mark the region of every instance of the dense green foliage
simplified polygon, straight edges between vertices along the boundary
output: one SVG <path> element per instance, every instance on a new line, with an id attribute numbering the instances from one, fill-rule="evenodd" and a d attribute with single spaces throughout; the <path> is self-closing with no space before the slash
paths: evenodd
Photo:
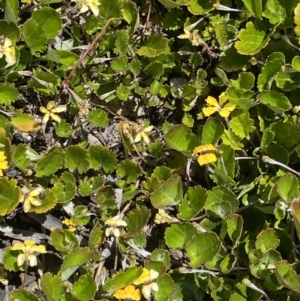
<path id="1" fill-rule="evenodd" d="M 217 301 L 300 300 L 300 270 L 298 249 L 300 234 L 300 200 L 299 196 L 300 138 L 300 2 L 293 0 L 69 0 L 0 0 L 0 107 L 0 232 L 3 263 L 0 267 L 0 285 L 10 285 L 12 291 L 8 301 L 49 301 L 130 300 L 185 301 L 213 300 Z M 31 287 L 25 279 L 33 274 L 37 287 Z M 19 274 L 26 274 L 21 284 L 16 279 Z"/>

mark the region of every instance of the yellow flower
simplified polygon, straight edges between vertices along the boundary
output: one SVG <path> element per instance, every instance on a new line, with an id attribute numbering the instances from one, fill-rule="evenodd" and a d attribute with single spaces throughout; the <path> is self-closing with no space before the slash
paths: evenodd
<path id="1" fill-rule="evenodd" d="M 80 10 L 80 14 L 81 13 L 87 12 L 90 8 L 96 18 L 99 14 L 99 1 L 97 0 L 71 0 L 72 2 L 76 2 L 76 4 Z"/>
<path id="2" fill-rule="evenodd" d="M 11 248 L 11 250 L 18 250 L 22 251 L 22 253 L 18 255 L 17 262 L 18 266 L 22 266 L 26 260 L 26 262 L 28 261 L 30 266 L 36 266 L 37 264 L 37 258 L 35 254 L 36 253 L 46 253 L 46 249 L 45 246 L 41 245 L 40 246 L 36 245 L 34 241 L 32 240 L 25 240 L 24 243 L 15 243 Z"/>
<path id="3" fill-rule="evenodd" d="M 32 0 L 21 0 L 22 3 L 27 4 L 31 4 Z"/>
<path id="4" fill-rule="evenodd" d="M 118 290 L 115 292 L 113 296 L 118 299 L 123 299 L 127 301 L 139 301 L 141 298 L 141 294 L 139 289 L 134 289 L 136 288 L 132 285 L 129 285 L 124 288 L 125 289 Z"/>
<path id="5" fill-rule="evenodd" d="M 0 268 L 0 283 L 2 283 L 4 285 L 8 285 L 7 275 L 7 271 L 5 270 L 4 266 L 1 265 Z"/>
<path id="6" fill-rule="evenodd" d="M 104 223 L 109 226 L 105 231 L 105 235 L 108 236 L 110 236 L 112 233 L 115 237 L 119 237 L 120 235 L 120 230 L 117 228 L 124 226 L 122 227 L 126 227 L 127 225 L 127 223 L 125 221 L 121 220 L 119 214 L 109 219 Z"/>
<path id="7" fill-rule="evenodd" d="M 41 107 L 39 111 L 46 115 L 43 118 L 42 123 L 45 124 L 47 123 L 50 117 L 54 120 L 59 123 L 61 120 L 61 118 L 57 115 L 54 113 L 59 113 L 63 112 L 67 110 L 67 106 L 65 105 L 60 105 L 56 107 L 55 106 L 55 102 L 53 101 L 48 102 L 46 109 L 45 107 Z"/>
<path id="8" fill-rule="evenodd" d="M 30 209 L 32 205 L 35 206 L 39 206 L 42 204 L 41 200 L 37 199 L 36 197 L 40 195 L 44 190 L 43 187 L 38 187 L 30 191 L 25 185 L 21 190 L 22 192 L 21 202 L 23 203 L 23 209 L 26 214 Z"/>
<path id="9" fill-rule="evenodd" d="M 209 96 L 207 97 L 206 102 L 209 106 L 206 106 L 208 107 L 202 109 L 203 113 L 206 117 L 211 115 L 218 111 L 221 116 L 224 117 L 229 117 L 230 113 L 237 107 L 234 104 L 228 103 L 224 106 L 225 102 L 227 102 L 228 98 L 225 92 L 223 92 L 219 97 L 219 102 L 213 97 Z"/>
<path id="10" fill-rule="evenodd" d="M 194 46 L 198 46 L 202 44 L 203 44 L 203 40 L 201 38 L 198 33 L 198 30 L 192 30 L 198 25 L 199 21 L 200 23 L 203 19 L 204 18 L 200 19 L 196 22 L 184 28 L 184 34 L 179 35 L 178 38 L 181 39 L 189 39 Z"/>
<path id="11" fill-rule="evenodd" d="M 15 49 L 11 40 L 7 38 L 4 38 L 3 40 L 3 35 L 0 42 L 0 58 L 2 58 L 4 54 L 5 55 L 5 59 L 7 63 L 7 66 L 10 66 L 16 63 L 15 50 Z"/>
<path id="12" fill-rule="evenodd" d="M 205 145 L 201 145 L 195 148 L 193 152 L 193 155 L 200 154 L 198 158 L 198 162 L 201 166 L 207 164 L 212 163 L 217 161 L 217 158 L 214 152 L 214 151 L 218 150 L 211 144 L 207 144 Z"/>
<path id="13" fill-rule="evenodd" d="M 71 232 L 75 232 L 76 230 L 76 226 L 78 226 L 78 223 L 73 218 L 69 219 L 66 219 L 66 218 L 61 222 L 67 226 L 69 231 Z"/>
<path id="14" fill-rule="evenodd" d="M 3 176 L 3 171 L 1 170 L 6 169 L 10 166 L 8 166 L 7 158 L 2 150 L 1 152 L 0 150 L 0 176 Z"/>
<path id="15" fill-rule="evenodd" d="M 174 222 L 178 222 L 178 219 L 176 218 L 171 217 L 170 215 L 166 213 L 164 209 L 159 209 L 158 213 L 155 216 L 155 220 L 153 221 L 157 224 L 170 223 Z"/>
<path id="16" fill-rule="evenodd" d="M 138 285 L 142 284 L 143 286 L 142 290 L 143 296 L 147 299 L 149 299 L 152 290 L 156 292 L 159 290 L 157 283 L 153 282 L 154 279 L 158 278 L 159 274 L 158 272 L 152 269 L 150 270 L 143 268 L 143 272 L 142 273 L 133 283 L 134 285 Z"/>
<path id="17" fill-rule="evenodd" d="M 143 126 L 137 126 L 136 131 L 136 136 L 134 140 L 134 143 L 138 143 L 139 142 L 143 139 L 146 144 L 148 144 L 150 143 L 150 139 L 147 133 L 151 132 L 153 128 L 153 126 L 149 126 L 144 128 Z"/>

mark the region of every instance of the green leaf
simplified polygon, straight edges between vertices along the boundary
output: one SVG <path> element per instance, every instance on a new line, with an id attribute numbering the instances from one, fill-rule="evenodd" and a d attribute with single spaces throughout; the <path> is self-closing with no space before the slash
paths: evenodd
<path id="1" fill-rule="evenodd" d="M 87 247 L 83 247 L 85 248 L 79 248 L 74 251 L 67 257 L 65 259 L 62 265 L 60 270 L 61 274 L 61 281 L 66 281 L 78 268 L 86 263 L 94 257 L 94 251 Z"/>
<path id="2" fill-rule="evenodd" d="M 206 144 L 216 144 L 222 135 L 224 131 L 224 127 L 222 123 L 219 119 L 211 118 L 212 117 L 208 118 L 203 128 L 201 144 L 205 145 Z"/>
<path id="3" fill-rule="evenodd" d="M 21 192 L 19 188 L 18 186 L 17 188 L 17 180 L 13 179 L 10 179 L 10 180 L 6 177 L 1 177 L 0 180 L 0 216 L 4 216 L 13 211 L 17 206 L 20 200 L 21 196 Z"/>
<path id="4" fill-rule="evenodd" d="M 107 127 L 109 120 L 107 112 L 106 112 L 100 108 L 98 108 L 89 112 L 88 116 L 88 120 L 94 125 L 100 127 Z"/>
<path id="5" fill-rule="evenodd" d="M 91 168 L 95 169 L 96 170 L 102 169 L 107 173 L 114 171 L 116 168 L 117 161 L 116 159 L 116 155 L 110 151 L 111 150 L 105 147 L 101 146 L 96 145 L 98 146 L 91 146 L 89 149 L 90 158 L 90 162 Z"/>
<path id="6" fill-rule="evenodd" d="M 22 28 L 23 30 L 23 36 L 26 43 L 31 49 L 31 52 L 34 54 L 38 52 L 42 52 L 46 47 L 47 37 L 41 26 L 38 22 L 32 18 L 25 22 Z"/>
<path id="7" fill-rule="evenodd" d="M 278 87 L 284 91 L 291 91 L 296 89 L 300 87 L 300 74 L 299 72 L 295 72 L 291 73 L 284 71 L 285 72 L 281 71 L 277 73 L 276 78 L 276 83 Z"/>
<path id="8" fill-rule="evenodd" d="M 140 265 L 139 267 L 130 267 L 123 272 L 118 273 L 114 278 L 110 279 L 107 280 L 102 288 L 106 291 L 110 291 L 111 293 L 118 289 L 120 289 L 126 286 L 131 283 L 138 278 L 141 274 L 144 268 Z"/>
<path id="9" fill-rule="evenodd" d="M 275 269 L 275 274 L 278 281 L 280 285 L 289 289 L 290 290 L 300 293 L 300 275 L 297 275 L 296 271 L 294 270 L 292 265 L 287 262 L 287 261 L 284 260 L 282 261 L 277 262 Z"/>
<path id="10" fill-rule="evenodd" d="M 9 298 L 9 301 L 14 301 L 18 300 L 27 301 L 40 301 L 40 300 L 37 296 L 30 292 L 24 289 L 16 289 L 12 291 Z"/>
<path id="11" fill-rule="evenodd" d="M 154 78 L 158 78 L 162 76 L 164 71 L 163 63 L 159 62 L 150 62 L 152 63 L 148 64 L 144 70 L 145 73 L 150 76 Z"/>
<path id="12" fill-rule="evenodd" d="M 171 266 L 171 259 L 169 251 L 160 249 L 155 249 L 151 254 L 151 260 L 156 261 L 162 262 L 167 269 L 169 269 Z"/>
<path id="13" fill-rule="evenodd" d="M 105 20 L 107 20 L 111 18 L 120 18 L 121 14 L 121 10 L 120 3 L 118 0 L 101 0 L 100 3 L 101 4 L 100 11 L 101 18 L 102 18 Z"/>
<path id="14" fill-rule="evenodd" d="M 170 297 L 174 292 L 175 290 L 175 286 L 174 282 L 169 274 L 165 274 L 156 281 L 157 285 L 158 285 L 159 289 L 156 293 L 156 291 L 153 291 L 153 294 L 155 298 L 155 300 L 160 301 L 168 301 Z M 176 300 L 172 299 L 173 300 L 175 301 Z"/>
<path id="15" fill-rule="evenodd" d="M 9 106 L 15 101 L 18 99 L 18 90 L 14 87 L 8 84 L 2 83 L 0 83 L 0 104 L 7 106 Z"/>
<path id="16" fill-rule="evenodd" d="M 244 222 L 242 216 L 241 216 L 237 214 L 234 214 L 230 216 L 227 221 L 227 231 L 228 235 L 232 241 L 236 244 L 238 243 L 240 239 L 242 234 L 243 226 Z"/>
<path id="17" fill-rule="evenodd" d="M 112 69 L 117 72 L 125 72 L 127 69 L 128 64 L 128 60 L 127 57 L 123 56 L 122 57 L 118 57 L 112 61 L 111 66 Z"/>
<path id="18" fill-rule="evenodd" d="M 163 183 L 150 197 L 151 202 L 154 208 L 163 208 L 167 206 L 171 206 L 179 204 L 179 203 L 182 199 L 182 193 L 183 195 L 182 186 L 182 182 L 181 182 L 179 177 L 177 176 L 172 176 L 171 178 Z"/>
<path id="19" fill-rule="evenodd" d="M 282 52 L 276 52 L 271 54 L 270 54 L 267 59 L 266 63 L 262 68 L 261 74 L 259 74 L 258 79 L 257 86 L 259 91 L 261 92 L 265 90 L 270 90 L 272 85 L 272 83 L 277 73 L 280 72 L 285 63 L 285 58 Z"/>
<path id="20" fill-rule="evenodd" d="M 61 181 L 56 182 L 51 190 L 55 195 L 57 198 L 57 202 L 60 203 L 64 203 L 72 200 L 74 197 L 76 193 L 76 184 L 74 176 L 71 173 L 65 172 L 60 176 L 59 180 Z"/>
<path id="21" fill-rule="evenodd" d="M 186 5 L 185 2 L 188 3 L 187 1 L 181 1 L 180 3 L 170 0 L 158 0 L 160 3 L 168 9 L 170 10 L 171 9 L 176 8 L 181 6 Z"/>
<path id="22" fill-rule="evenodd" d="M 148 57 L 155 57 L 165 53 L 169 51 L 168 40 L 162 35 L 151 35 L 137 52 L 138 55 Z"/>
<path id="23" fill-rule="evenodd" d="M 77 300 L 83 301 L 87 301 L 92 300 L 96 292 L 96 284 L 92 276 L 88 273 L 85 274 L 80 277 L 79 277 L 78 281 L 73 285 L 71 293 Z"/>
<path id="24" fill-rule="evenodd" d="M 73 145 L 68 147 L 65 150 L 65 166 L 72 172 L 77 169 L 80 174 L 81 174 L 85 172 L 89 169 L 89 154 L 87 150 L 80 146 L 76 145 Z"/>
<path id="25" fill-rule="evenodd" d="M 255 93 L 252 91 L 247 90 L 243 89 L 235 88 L 236 87 L 231 87 L 226 90 L 226 93 L 228 97 L 230 103 L 234 104 L 239 107 L 244 111 L 248 111 L 251 107 L 256 106 L 258 103 L 253 100 L 254 96 L 255 98 Z"/>
<path id="26" fill-rule="evenodd" d="M 117 87 L 116 93 L 118 98 L 123 101 L 129 100 L 128 99 L 131 93 L 130 88 L 121 84 L 121 85 Z"/>
<path id="27" fill-rule="evenodd" d="M 63 119 L 62 118 L 61 122 L 57 123 L 55 130 L 57 135 L 60 137 L 64 137 L 64 138 L 68 137 L 72 134 L 73 130 L 72 126 Z"/>
<path id="28" fill-rule="evenodd" d="M 232 112 L 230 122 L 229 122 L 231 129 L 235 135 L 243 139 L 244 138 L 250 139 L 250 138 L 249 134 L 256 129 L 253 125 L 254 121 L 254 120 L 249 117 L 249 112 L 234 111 L 236 112 Z"/>
<path id="29" fill-rule="evenodd" d="M 262 49 L 267 46 L 268 43 L 270 38 L 266 36 L 266 32 L 261 22 L 257 22 L 257 25 L 252 22 L 248 22 L 246 25 L 246 29 L 241 29 L 241 30 L 238 37 L 240 41 L 235 42 L 235 48 L 237 49 L 238 53 L 245 55 L 253 55 L 257 53 Z"/>
<path id="30" fill-rule="evenodd" d="M 68 254 L 74 249 L 78 248 L 79 244 L 77 239 L 70 231 L 62 229 L 57 229 L 56 227 L 51 233 L 51 239 L 52 243 L 56 250 L 60 251 L 61 252 L 68 252 Z"/>
<path id="31" fill-rule="evenodd" d="M 167 146 L 178 151 L 190 153 L 199 145 L 199 141 L 198 139 L 187 126 L 179 125 L 170 129 L 165 136 L 165 138 Z"/>
<path id="32" fill-rule="evenodd" d="M 218 147 L 218 152 L 220 152 L 222 156 L 222 162 L 221 160 L 217 162 L 217 167 L 218 165 L 219 169 L 226 173 L 226 175 L 230 177 L 232 179 L 234 178 L 236 165 L 235 158 L 235 153 L 233 149 L 228 145 L 223 144 Z"/>
<path id="33" fill-rule="evenodd" d="M 195 228 L 192 224 L 187 223 L 184 223 L 180 224 L 173 224 L 165 230 L 165 240 L 166 244 L 169 248 L 176 249 L 183 249 L 185 246 L 197 232 Z"/>
<path id="34" fill-rule="evenodd" d="M 275 141 L 276 141 L 278 145 L 280 145 L 284 147 L 288 147 L 296 145 L 300 140 L 300 132 L 296 129 L 294 125 L 289 122 L 278 121 L 278 122 L 272 124 L 270 128 L 271 130 L 275 135 Z"/>
<path id="35" fill-rule="evenodd" d="M 270 250 L 275 249 L 279 246 L 280 241 L 278 237 L 274 231 L 274 229 L 264 229 L 266 230 L 261 231 L 257 237 L 255 243 L 255 245 L 256 249 L 260 249 L 263 254 Z"/>
<path id="36" fill-rule="evenodd" d="M 58 86 L 59 85 L 61 80 L 60 77 L 56 76 L 57 75 L 47 72 L 45 72 L 38 68 L 39 69 L 33 70 L 33 75 L 37 78 L 33 78 L 28 82 L 28 86 L 33 88 L 36 92 L 39 92 L 44 94 L 47 95 L 55 94 Z"/>
<path id="37" fill-rule="evenodd" d="M 142 171 L 140 166 L 136 163 L 127 159 L 123 161 L 118 165 L 117 170 L 116 172 L 119 177 L 126 180 L 126 183 L 131 183 L 136 181 L 139 175 L 141 175 Z"/>
<path id="38" fill-rule="evenodd" d="M 18 42 L 20 38 L 20 31 L 16 24 L 9 22 L 6 20 L 0 20 L 0 35 L 3 35 L 8 38 L 14 43 Z"/>
<path id="39" fill-rule="evenodd" d="M 286 148 L 276 144 L 271 144 L 267 149 L 267 155 L 274 160 L 278 161 L 284 164 L 288 164 L 289 162 L 290 156 L 289 158 L 289 153 Z M 274 139 L 274 134 L 273 137 Z"/>
<path id="40" fill-rule="evenodd" d="M 222 136 L 221 137 L 223 143 L 230 146 L 233 150 L 241 150 L 243 146 L 244 145 L 240 142 L 240 138 L 234 135 L 234 133 L 232 133 L 232 131 L 225 130 Z"/>
<path id="41" fill-rule="evenodd" d="M 207 200 L 205 205 L 205 209 L 210 211 L 212 212 L 223 219 L 233 214 L 237 211 L 239 202 L 238 201 L 233 193 L 226 188 L 224 187 L 215 187 L 210 191 L 208 191 L 208 195 Z"/>
<path id="42" fill-rule="evenodd" d="M 300 71 L 300 56 L 295 56 L 292 61 L 292 66 L 295 70 Z"/>
<path id="43" fill-rule="evenodd" d="M 291 109 L 292 107 L 287 97 L 281 93 L 277 91 L 264 91 L 258 95 L 258 98 L 261 103 L 267 106 L 275 112 L 280 114 Z"/>
<path id="44" fill-rule="evenodd" d="M 5 8 L 4 10 L 5 14 L 4 16 L 5 20 L 14 24 L 17 24 L 18 22 L 18 18 L 19 6 L 19 2 L 16 0 L 5 1 Z"/>
<path id="45" fill-rule="evenodd" d="M 291 207 L 293 219 L 293 221 L 296 231 L 299 240 L 300 236 L 300 201 L 299 199 L 300 198 L 296 199 L 292 202 Z"/>
<path id="46" fill-rule="evenodd" d="M 233 45 L 232 46 L 227 48 L 220 56 L 220 68 L 221 68 L 225 71 L 229 72 L 241 70 L 245 69 L 250 66 L 249 58 L 248 56 L 242 55 L 237 52 Z"/>
<path id="47" fill-rule="evenodd" d="M 42 8 L 37 10 L 33 12 L 32 16 L 32 20 L 34 20 L 41 28 L 43 32 L 47 39 L 51 39 L 56 37 L 62 28 L 62 24 L 63 24 L 59 13 L 55 10 L 49 7 L 44 7 Z"/>
<path id="48" fill-rule="evenodd" d="M 289 173 L 284 173 L 286 174 L 282 175 L 277 184 L 277 191 L 281 197 L 285 202 L 290 203 L 296 198 L 299 196 L 299 187 L 297 178 L 293 175 Z"/>
<path id="49" fill-rule="evenodd" d="M 262 2 L 259 0 L 242 0 L 244 4 L 247 9 L 251 14 L 253 17 L 257 18 L 261 18 L 262 14 Z"/>
<path id="50" fill-rule="evenodd" d="M 62 168 L 63 161 L 63 157 L 62 150 L 58 147 L 55 147 L 51 148 L 35 166 L 36 170 L 36 175 L 37 177 L 48 176 L 55 173 L 58 169 Z"/>
<path id="51" fill-rule="evenodd" d="M 136 234 L 142 230 L 148 222 L 151 215 L 150 210 L 143 206 L 141 206 L 129 212 L 127 216 L 123 219 L 127 224 L 127 228 L 126 235 L 131 235 L 129 236 Z"/>
<path id="52" fill-rule="evenodd" d="M 11 124 L 16 127 L 19 131 L 25 132 L 29 132 L 33 131 L 35 132 L 39 130 L 40 128 L 40 126 L 36 121 L 33 116 L 27 114 L 23 114 L 23 110 L 20 109 L 15 112 L 16 114 L 16 116 L 11 118 Z"/>
<path id="53" fill-rule="evenodd" d="M 80 183 L 79 190 L 78 190 L 81 196 L 86 196 L 90 195 L 99 189 L 104 183 L 104 179 L 101 177 L 94 177 L 84 180 Z"/>
<path id="54" fill-rule="evenodd" d="M 136 30 L 139 25 L 139 16 L 136 4 L 133 2 L 129 0 L 125 0 L 127 1 L 123 1 L 122 15 L 124 19 L 127 23 L 131 25 L 131 29 L 130 32 L 132 33 Z"/>
<path id="55" fill-rule="evenodd" d="M 203 233 L 200 233 L 194 236 L 191 241 L 187 244 L 186 248 L 187 252 L 187 256 L 189 257 L 190 261 L 189 265 L 195 268 L 213 259 L 214 256 L 218 253 L 221 246 L 221 243 L 218 237 L 215 233 L 211 232 L 207 232 Z"/>
<path id="56" fill-rule="evenodd" d="M 42 275 L 41 283 L 43 291 L 47 298 L 47 300 L 52 301 L 60 301 L 66 290 L 60 279 L 58 275 L 54 275 L 50 273 L 47 273 Z"/>
<path id="57" fill-rule="evenodd" d="M 273 0 L 268 0 L 266 4 L 266 9 L 264 12 L 265 17 L 268 18 L 270 23 L 273 24 L 280 24 L 284 22 L 286 18 L 286 10 L 280 4 L 281 1 Z"/>
<path id="58" fill-rule="evenodd" d="M 191 0 L 189 4 L 188 8 L 191 13 L 195 15 L 201 15 L 210 11 L 214 9 L 214 4 L 218 3 L 218 1 L 214 0 L 200 0 L 202 1 L 195 0 Z"/>
<path id="59" fill-rule="evenodd" d="M 128 46 L 129 44 L 129 31 L 127 30 L 120 30 L 115 33 L 116 39 L 115 44 L 117 53 L 120 55 L 126 55 Z"/>
<path id="60" fill-rule="evenodd" d="M 13 148 L 12 159 L 17 168 L 23 169 L 27 168 L 30 163 L 30 160 L 28 156 L 27 155 L 27 149 L 25 145 L 19 144 L 15 146 L 13 146 Z"/>
<path id="61" fill-rule="evenodd" d="M 230 297 L 230 301 L 246 301 L 253 300 L 257 301 L 261 299 L 261 293 L 239 282 L 234 287 Z"/>
<path id="62" fill-rule="evenodd" d="M 205 204 L 207 196 L 207 191 L 200 186 L 196 186 L 194 187 L 189 187 L 188 190 L 179 206 L 179 215 L 178 213 L 179 218 L 185 220 L 189 220 L 194 217 L 201 211 Z"/>
<path id="63" fill-rule="evenodd" d="M 55 61 L 68 67 L 72 67 L 76 64 L 78 60 L 78 56 L 74 53 L 69 51 L 61 50 L 55 50 L 54 53 L 56 59 Z M 48 55 L 50 50 L 48 50 L 47 59 L 48 57 Z"/>

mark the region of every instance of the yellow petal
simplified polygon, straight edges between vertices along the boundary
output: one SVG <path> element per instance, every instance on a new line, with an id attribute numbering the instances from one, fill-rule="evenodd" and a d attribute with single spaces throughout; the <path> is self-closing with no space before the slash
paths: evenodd
<path id="1" fill-rule="evenodd" d="M 193 152 L 194 154 L 201 153 L 209 151 L 216 151 L 217 149 L 211 144 L 204 144 L 206 145 L 201 145 L 195 148 Z"/>
<path id="2" fill-rule="evenodd" d="M 222 92 L 219 97 L 219 102 L 222 107 L 224 104 L 228 99 L 228 97 L 226 93 L 224 92 Z"/>
<path id="3" fill-rule="evenodd" d="M 49 121 L 50 116 L 49 112 L 48 114 L 47 112 L 43 118 L 42 123 L 45 124 Z"/>
<path id="4" fill-rule="evenodd" d="M 27 260 L 29 261 L 29 265 L 32 267 L 37 265 L 37 259 L 35 255 L 31 254 L 32 255 L 28 255 Z"/>
<path id="5" fill-rule="evenodd" d="M 25 247 L 24 243 L 14 243 L 12 247 L 11 246 L 11 250 L 21 250 L 25 249 Z"/>
<path id="6" fill-rule="evenodd" d="M 29 211 L 31 207 L 30 199 L 25 199 L 23 205 L 23 210 L 25 213 L 29 212 Z"/>
<path id="7" fill-rule="evenodd" d="M 151 268 L 149 275 L 150 273 L 150 279 L 153 280 L 157 278 L 158 278 L 159 274 L 158 272 L 152 269 Z"/>
<path id="8" fill-rule="evenodd" d="M 218 102 L 214 97 L 208 96 L 205 101 L 207 101 L 205 102 L 211 106 L 218 108 L 220 107 L 220 106 Z"/>
<path id="9" fill-rule="evenodd" d="M 217 107 L 209 106 L 210 107 L 206 107 L 202 109 L 203 114 L 207 117 L 207 116 L 211 116 L 213 114 L 217 111 L 218 111 L 218 108 Z"/>
<path id="10" fill-rule="evenodd" d="M 47 105 L 47 110 L 50 111 L 55 107 L 55 102 L 53 101 L 49 101 Z"/>
<path id="11" fill-rule="evenodd" d="M 148 300 L 150 298 L 151 292 L 151 287 L 148 285 L 144 285 L 142 289 L 143 296 Z"/>
<path id="12" fill-rule="evenodd" d="M 89 5 L 91 9 L 91 10 L 95 16 L 96 18 L 99 14 L 99 8 L 97 4 L 95 2 L 97 1 L 91 1 L 89 2 L 94 2 Z"/>
<path id="13" fill-rule="evenodd" d="M 44 245 L 36 245 L 31 248 L 32 252 L 45 253 L 47 253 L 46 249 Z"/>
<path id="14" fill-rule="evenodd" d="M 125 299 L 127 297 L 124 290 L 118 290 L 112 295 L 116 298 L 119 299 Z"/>
<path id="15" fill-rule="evenodd" d="M 51 110 L 52 113 L 58 113 L 62 112 L 67 111 L 67 106 L 65 105 L 60 105 L 56 107 Z"/>
<path id="16" fill-rule="evenodd" d="M 29 240 L 25 240 L 24 243 L 26 246 L 27 247 L 31 247 L 35 245 L 35 241 L 33 240 L 27 239 Z"/>
<path id="17" fill-rule="evenodd" d="M 7 158 L 2 150 L 1 152 L 0 150 L 0 161 L 5 161 Z"/>
<path id="18" fill-rule="evenodd" d="M 51 118 L 58 123 L 62 122 L 61 121 L 61 119 L 58 115 L 51 113 L 50 113 Z"/>
<path id="19" fill-rule="evenodd" d="M 17 260 L 17 264 L 18 266 L 22 266 L 24 264 L 25 260 L 25 256 L 22 252 L 22 254 L 19 254 Z"/>
<path id="20" fill-rule="evenodd" d="M 36 188 L 29 193 L 30 196 L 33 197 L 31 196 L 36 196 L 40 195 L 43 190 L 43 187 L 38 187 Z"/>
<path id="21" fill-rule="evenodd" d="M 212 163 L 217 161 L 217 158 L 215 154 L 211 153 L 208 154 L 202 155 L 201 154 L 198 158 L 198 162 L 201 166 L 207 164 Z"/>
<path id="22" fill-rule="evenodd" d="M 45 114 L 49 111 L 44 107 L 40 107 L 39 109 L 41 113 Z"/>
<path id="23" fill-rule="evenodd" d="M 150 139 L 147 134 L 143 132 L 142 135 L 144 142 L 148 145 L 150 143 Z"/>

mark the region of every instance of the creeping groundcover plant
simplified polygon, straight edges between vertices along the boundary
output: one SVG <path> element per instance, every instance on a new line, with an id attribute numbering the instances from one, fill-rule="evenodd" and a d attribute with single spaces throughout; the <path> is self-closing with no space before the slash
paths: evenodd
<path id="1" fill-rule="evenodd" d="M 300 301 L 300 34 L 300 0 L 9 0 L 0 2 L 0 188 L 0 299 L 11 301 L 138 301 L 142 300 L 169 301 L 261 301 Z"/>

